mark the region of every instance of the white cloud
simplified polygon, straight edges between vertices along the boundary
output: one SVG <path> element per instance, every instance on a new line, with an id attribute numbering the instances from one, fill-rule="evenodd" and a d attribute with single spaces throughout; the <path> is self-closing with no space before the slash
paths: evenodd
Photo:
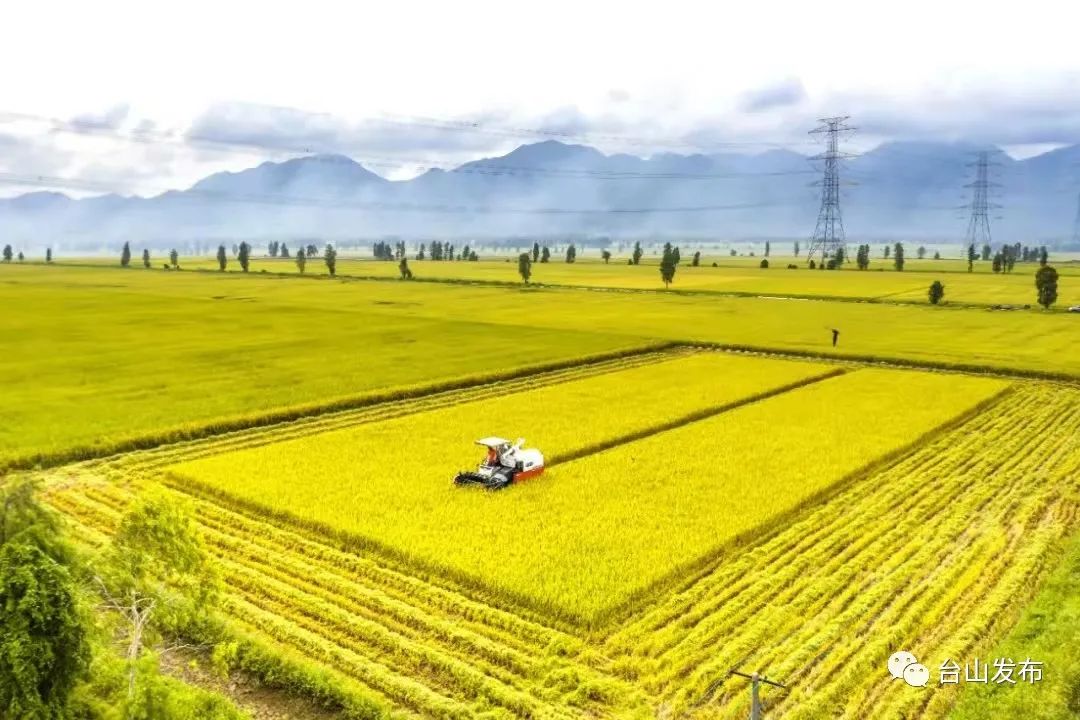
<path id="1" fill-rule="evenodd" d="M 1076 141 L 1075 82 L 1080 66 L 1074 38 L 1080 7 L 1057 0 L 1030 0 L 1021 8 L 994 2 L 909 0 L 903 7 L 855 0 L 836 0 L 827 14 L 804 2 L 699 3 L 570 2 L 563 0 L 524 6 L 486 0 L 452 2 L 341 3 L 324 0 L 296 3 L 192 1 L 168 4 L 120 0 L 64 1 L 13 4 L 2 11 L 9 32 L 0 48 L 5 77 L 0 109 L 83 121 L 111 131 L 162 134 L 172 139 L 169 154 L 125 142 L 79 142 L 63 133 L 41 140 L 42 127 L 19 129 L 33 144 L 15 164 L 22 170 L 52 169 L 130 168 L 134 186 L 183 185 L 212 170 L 238 166 L 273 152 L 175 147 L 184 134 L 211 132 L 231 141 L 248 139 L 288 151 L 298 142 L 362 156 L 386 155 L 410 161 L 373 169 L 394 176 L 406 176 L 427 160 L 451 163 L 509 148 L 530 136 L 433 127 L 415 122 L 385 122 L 392 116 L 472 119 L 492 128 L 535 127 L 596 135 L 692 138 L 704 143 L 768 140 L 802 143 L 819 114 L 851 113 L 869 142 L 896 136 L 958 136 L 977 131 L 986 141 L 1025 145 Z M 607 139 L 607 150 L 649 150 Z M 18 134 L 1 122 L 0 132 Z"/>

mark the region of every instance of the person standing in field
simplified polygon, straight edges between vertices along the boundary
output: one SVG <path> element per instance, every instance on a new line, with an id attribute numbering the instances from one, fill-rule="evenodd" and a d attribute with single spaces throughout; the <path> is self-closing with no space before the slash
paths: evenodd
<path id="1" fill-rule="evenodd" d="M 840 332 L 838 329 L 831 329 L 832 335 L 832 347 L 837 347 L 838 339 Z"/>

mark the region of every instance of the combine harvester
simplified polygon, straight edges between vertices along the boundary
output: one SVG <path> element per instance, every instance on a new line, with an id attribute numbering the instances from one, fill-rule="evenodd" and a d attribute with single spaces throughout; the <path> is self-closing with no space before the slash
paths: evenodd
<path id="1" fill-rule="evenodd" d="M 523 449 L 524 439 L 519 438 L 512 446 L 508 440 L 497 437 L 488 437 L 476 441 L 477 445 L 487 448 L 487 455 L 475 471 L 460 471 L 453 481 L 458 485 L 479 485 L 492 490 L 501 489 L 513 483 L 540 475 L 544 469 L 544 459 L 542 453 L 535 449 Z"/>

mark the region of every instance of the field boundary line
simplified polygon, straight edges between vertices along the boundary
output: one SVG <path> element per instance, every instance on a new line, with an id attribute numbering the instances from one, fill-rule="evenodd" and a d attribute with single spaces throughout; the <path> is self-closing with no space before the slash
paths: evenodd
<path id="1" fill-rule="evenodd" d="M 576 637 L 589 627 L 583 618 L 559 614 L 543 607 L 541 603 L 526 596 L 496 588 L 474 576 L 411 554 L 366 535 L 341 530 L 322 522 L 304 519 L 293 513 L 232 495 L 199 480 L 166 470 L 153 480 L 175 492 L 218 506 L 256 522 L 278 521 L 278 527 L 295 533 L 308 540 L 348 554 L 361 555 L 389 570 L 427 583 L 439 589 L 491 607 L 545 628 Z"/>
<path id="2" fill-rule="evenodd" d="M 911 306 L 927 306 L 924 300 L 886 299 L 913 290 L 906 290 L 879 296 L 847 296 L 820 294 L 703 289 L 699 288 L 665 288 L 623 287 L 608 285 L 578 285 L 559 283 L 530 282 L 527 286 L 517 281 L 479 278 L 448 278 L 415 276 L 408 282 L 539 291 L 543 289 L 627 293 L 668 294 L 688 296 L 724 297 L 753 299 L 766 297 L 797 300 Z M 316 281 L 361 282 L 402 282 L 400 277 L 390 275 L 324 274 L 305 274 L 262 269 L 255 272 L 220 271 L 209 268 L 195 268 L 188 270 L 164 270 L 157 268 L 124 268 L 118 265 L 55 261 L 50 264 L 38 262 L 24 264 L 90 269 L 105 269 L 156 272 L 182 272 L 208 274 L 216 276 L 294 279 L 304 279 Z M 950 301 L 938 307 L 959 310 L 988 309 L 1005 303 Z M 1048 312 L 1066 314 L 1065 306 L 1061 306 Z M 904 272 L 931 274 L 937 271 L 913 270 Z M 1018 303 L 1011 303 L 1018 310 L 1026 309 Z M 1045 312 L 1031 306 L 1030 311 Z M 737 270 L 740 266 L 722 266 Z"/>
<path id="3" fill-rule="evenodd" d="M 685 591 L 713 572 L 731 550 L 765 542 L 784 530 L 784 525 L 791 522 L 803 513 L 814 508 L 827 498 L 837 494 L 918 452 L 921 446 L 937 437 L 957 430 L 1015 394 L 1017 387 L 1009 385 L 965 411 L 947 420 L 896 449 L 874 459 L 803 499 L 795 506 L 764 523 L 755 527 L 675 569 L 612 610 L 602 614 L 603 620 L 593 630 L 594 640 L 605 641 L 617 624 L 631 624 L 655 608 L 660 595 L 672 594 Z M 636 604 L 641 604 L 640 610 L 626 612 Z"/>
<path id="4" fill-rule="evenodd" d="M 885 356 L 866 355 L 862 354 L 848 355 L 835 354 L 824 351 L 789 349 L 741 344 L 703 341 L 681 341 L 677 346 L 690 349 L 709 349 L 758 355 L 819 360 L 863 366 L 873 366 L 917 370 L 933 370 L 1010 379 L 1030 379 L 1058 382 L 1080 387 L 1080 376 L 1064 372 L 1046 371 L 941 361 L 908 359 Z"/>
<path id="5" fill-rule="evenodd" d="M 764 523 L 730 539 L 673 569 L 653 582 L 632 593 L 620 602 L 590 617 L 579 616 L 547 606 L 535 599 L 509 590 L 496 588 L 472 575 L 411 554 L 365 534 L 338 529 L 319 521 L 305 519 L 288 511 L 274 508 L 254 500 L 237 497 L 201 480 L 167 470 L 156 480 L 176 491 L 218 504 L 252 518 L 274 518 L 302 535 L 347 552 L 370 553 L 389 569 L 408 574 L 501 610 L 513 613 L 553 629 L 595 639 L 605 639 L 615 624 L 632 620 L 640 611 L 632 610 L 640 605 L 642 611 L 652 608 L 659 596 L 688 587 L 713 570 L 718 561 L 731 549 L 756 542 L 773 534 L 785 523 L 835 493 L 914 452 L 930 439 L 964 424 L 1013 393 L 1015 388 L 1011 384 L 960 414 L 945 421 L 894 450 L 874 459 L 806 497 L 795 506 Z M 800 381 L 804 385 L 846 374 L 846 369 L 838 368 L 823 376 Z M 770 394 L 777 395 L 792 388 L 782 388 Z"/>
<path id="6" fill-rule="evenodd" d="M 848 368 L 838 367 L 812 376 L 725 403 L 689 413 L 678 418 L 586 446 L 562 455 L 552 455 L 548 466 L 572 461 L 661 433 L 672 430 L 725 413 L 743 406 L 764 400 L 850 372 Z"/>
<path id="7" fill-rule="evenodd" d="M 173 460 L 154 459 L 154 453 L 188 452 L 196 455 L 210 445 L 212 454 L 244 448 L 263 446 L 299 437 L 314 435 L 407 416 L 477 401 L 477 392 L 497 387 L 508 388 L 512 395 L 533 389 L 621 372 L 631 369 L 663 364 L 701 352 L 688 348 L 675 348 L 585 364 L 562 369 L 544 371 L 515 378 L 497 380 L 472 387 L 441 391 L 417 397 L 388 401 L 369 406 L 337 410 L 264 426 L 232 430 L 201 438 L 177 441 L 141 451 L 142 455 L 124 459 L 126 466 L 144 469 L 149 465 L 173 464 Z M 288 430 L 288 437 L 280 436 Z"/>
<path id="8" fill-rule="evenodd" d="M 74 462 L 104 458 L 137 450 L 145 450 L 189 440 L 198 440 L 235 431 L 264 427 L 345 410 L 354 410 L 396 401 L 415 399 L 444 392 L 473 388 L 493 383 L 561 370 L 587 366 L 618 359 L 681 349 L 687 345 L 678 341 L 653 341 L 627 348 L 515 368 L 510 370 L 472 374 L 433 383 L 392 387 L 326 401 L 284 407 L 264 413 L 233 416 L 193 423 L 189 426 L 174 427 L 98 445 L 80 444 L 67 449 L 12 458 L 0 463 L 0 476 L 10 471 L 46 469 Z"/>
<path id="9" fill-rule="evenodd" d="M 1060 382 L 1073 387 L 1080 386 L 1080 377 L 1070 373 L 926 360 L 919 360 L 861 354 L 843 355 L 820 351 L 739 344 L 675 339 L 648 342 L 628 348 L 516 368 L 506 371 L 469 375 L 434 383 L 386 388 L 330 400 L 283 407 L 264 414 L 252 414 L 220 418 L 133 436 L 100 445 L 82 444 L 61 450 L 20 456 L 0 461 L 0 477 L 11 471 L 45 469 L 83 461 L 96 460 L 139 450 L 148 450 L 183 442 L 201 440 L 234 432 L 272 426 L 344 411 L 362 409 L 396 401 L 409 400 L 562 370 L 589 366 L 608 361 L 654 353 L 702 349 L 769 357 L 809 359 L 854 366 L 872 366 L 919 370 L 931 370 L 1006 378 L 1016 378 Z"/>

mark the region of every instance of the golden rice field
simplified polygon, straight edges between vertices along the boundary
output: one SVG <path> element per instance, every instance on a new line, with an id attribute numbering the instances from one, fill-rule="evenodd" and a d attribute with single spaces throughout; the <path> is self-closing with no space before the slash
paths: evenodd
<path id="1" fill-rule="evenodd" d="M 745 718 L 749 701 L 744 681 L 725 678 L 729 668 L 765 669 L 792 690 L 764 690 L 767 718 L 946 718 L 958 694 L 955 688 L 914 689 L 892 682 L 883 665 L 897 646 L 914 651 L 927 666 L 985 651 L 1011 627 L 1061 553 L 1061 542 L 1080 527 L 1080 389 L 1075 385 L 688 351 L 649 353 L 310 417 L 43 470 L 47 500 L 71 519 L 74 535 L 93 546 L 107 538 L 129 500 L 144 487 L 161 483 L 194 504 L 200 525 L 225 577 L 227 623 L 248 668 L 270 667 L 277 682 L 320 697 L 353 717 L 525 718 Z M 462 442 L 504 428 L 546 451 L 550 465 L 544 476 L 497 494 L 453 487 L 450 477 L 480 456 Z"/>
<path id="2" fill-rule="evenodd" d="M 867 368 L 791 389 L 830 371 L 819 364 L 703 354 L 509 395 L 493 392 L 489 399 L 177 464 L 165 470 L 173 482 L 206 489 L 391 552 L 577 623 L 594 623 L 651 586 L 696 563 L 712 551 L 791 510 L 879 456 L 893 452 L 1003 389 L 999 380 Z M 490 435 L 495 428 L 514 428 L 549 454 L 551 466 L 540 481 L 528 482 L 507 493 L 470 492 L 451 486 L 449 469 L 475 465 L 479 452 L 462 440 Z M 699 415 L 779 389 L 790 389 L 772 398 L 700 419 Z M 866 426 L 884 411 L 893 421 L 876 432 L 844 437 L 845 429 Z"/>

